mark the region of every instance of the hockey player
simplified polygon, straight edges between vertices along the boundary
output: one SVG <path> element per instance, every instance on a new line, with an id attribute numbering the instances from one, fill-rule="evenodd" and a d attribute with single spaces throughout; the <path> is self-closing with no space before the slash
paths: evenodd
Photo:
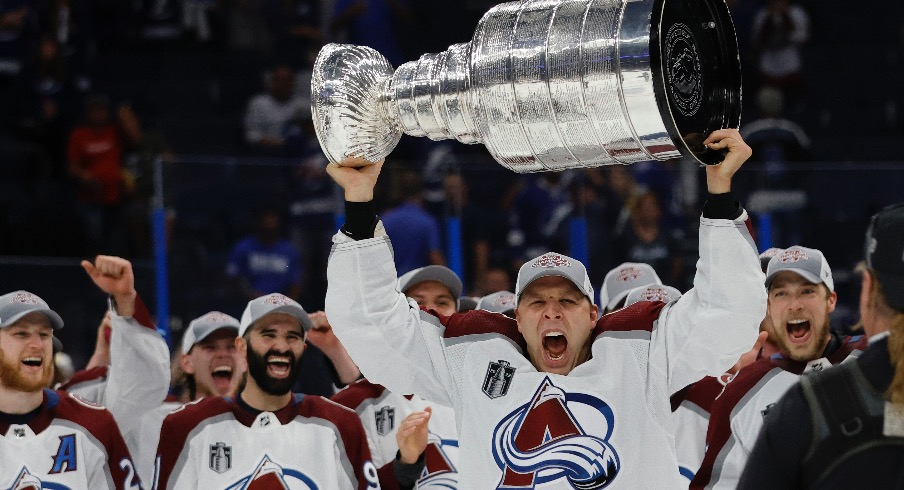
<path id="1" fill-rule="evenodd" d="M 102 407 L 84 402 L 64 392 L 46 389 L 53 375 L 52 337 L 54 329 L 62 328 L 64 322 L 40 297 L 25 291 L 18 291 L 0 296 L 0 489 L 77 488 L 139 489 L 140 483 L 126 445 L 111 414 Z"/>
<path id="2" fill-rule="evenodd" d="M 783 250 L 769 261 L 765 284 L 768 292 L 767 329 L 770 340 L 778 346 L 779 353 L 751 364 L 737 374 L 713 402 L 706 439 L 706 451 L 703 462 L 690 487 L 735 489 L 767 414 L 787 390 L 796 383 L 802 373 L 821 370 L 843 361 L 849 356 L 858 356 L 867 343 L 862 336 L 841 338 L 830 329 L 829 314 L 834 311 L 837 299 L 831 269 L 823 254 L 818 250 L 796 246 Z"/>
<path id="3" fill-rule="evenodd" d="M 859 302 L 860 314 L 869 345 L 862 355 L 837 367 L 802 377 L 771 410 L 750 455 L 738 488 L 779 490 L 800 488 L 875 489 L 900 489 L 904 480 L 904 386 L 904 245 L 904 202 L 887 207 L 872 217 L 865 239 L 865 260 Z"/>
<path id="4" fill-rule="evenodd" d="M 606 275 L 600 289 L 600 305 L 603 310 L 603 314 L 622 308 L 625 304 L 628 293 L 634 289 L 645 286 L 654 285 L 662 285 L 662 281 L 650 265 L 642 263 L 625 262 L 610 270 Z"/>
<path id="5" fill-rule="evenodd" d="M 694 288 L 673 304 L 642 302 L 599 318 L 586 268 L 574 259 L 550 252 L 522 265 L 516 285 L 516 320 L 482 310 L 442 318 L 423 311 L 399 292 L 393 271 L 391 246 L 376 218 L 371 200 L 382 163 L 362 167 L 331 165 L 326 170 L 345 189 L 346 223 L 336 236 L 328 267 L 326 311 L 339 338 L 366 377 L 398 393 L 413 393 L 454 408 L 460 437 L 459 487 L 464 488 L 510 487 L 589 488 L 671 488 L 680 485 L 671 431 L 669 395 L 704 376 L 722 373 L 753 345 L 766 306 L 762 278 L 745 213 L 730 194 L 732 176 L 751 154 L 736 130 L 717 130 L 705 142 L 713 149 L 728 149 L 724 162 L 706 169 L 709 201 L 704 210 L 700 230 L 700 259 Z"/>
<path id="6" fill-rule="evenodd" d="M 242 390 L 233 398 L 207 398 L 185 405 L 164 419 L 157 454 L 159 468 L 157 489 L 238 488 L 296 488 L 303 483 L 311 488 L 350 489 L 380 488 L 378 473 L 372 462 L 363 428 L 354 412 L 320 397 L 291 393 L 299 374 L 299 361 L 305 349 L 304 333 L 312 327 L 309 316 L 298 303 L 281 294 L 270 294 L 250 301 L 242 315 L 236 347 L 248 366 L 248 376 Z"/>

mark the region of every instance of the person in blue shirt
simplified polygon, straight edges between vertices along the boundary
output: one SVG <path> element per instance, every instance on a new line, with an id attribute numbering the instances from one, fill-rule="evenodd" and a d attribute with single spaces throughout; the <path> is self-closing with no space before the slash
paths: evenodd
<path id="1" fill-rule="evenodd" d="M 427 265 L 445 265 L 445 259 L 442 249 L 439 225 L 436 219 L 423 209 L 423 185 L 418 174 L 407 170 L 398 180 L 398 191 L 403 200 L 400 205 L 384 213 L 381 217 L 386 232 L 393 241 L 395 265 L 399 275 Z"/>
<path id="2" fill-rule="evenodd" d="M 257 212 L 255 223 L 256 231 L 254 235 L 243 239 L 236 244 L 231 251 L 226 270 L 227 275 L 235 280 L 242 294 L 250 300 L 268 293 L 280 293 L 296 300 L 300 296 L 302 271 L 300 261 L 300 253 L 290 241 L 281 237 L 281 227 L 282 223 L 280 215 L 276 210 L 268 208 Z"/>

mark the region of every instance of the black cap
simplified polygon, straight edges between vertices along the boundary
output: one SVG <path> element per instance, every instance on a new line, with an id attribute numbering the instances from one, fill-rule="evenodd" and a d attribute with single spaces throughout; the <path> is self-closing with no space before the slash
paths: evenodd
<path id="1" fill-rule="evenodd" d="M 878 279 L 882 285 L 888 304 L 896 310 L 904 312 L 904 203 L 898 203 L 887 207 L 872 217 L 866 236 L 865 247 L 865 258 L 868 265 L 876 274 Z"/>

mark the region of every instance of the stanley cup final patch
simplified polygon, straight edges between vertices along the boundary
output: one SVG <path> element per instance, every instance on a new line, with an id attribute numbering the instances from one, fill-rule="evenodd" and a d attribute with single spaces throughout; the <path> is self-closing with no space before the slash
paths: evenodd
<path id="1" fill-rule="evenodd" d="M 217 473 L 223 473 L 232 468 L 232 450 L 231 446 L 226 446 L 225 443 L 218 442 L 210 445 L 209 462 L 209 468 Z"/>
<path id="2" fill-rule="evenodd" d="M 486 374 L 482 389 L 487 396 L 492 399 L 498 398 L 506 395 L 510 387 L 515 372 L 515 368 L 511 366 L 509 362 L 500 359 L 498 362 L 490 362 Z"/>
<path id="3" fill-rule="evenodd" d="M 394 408 L 389 406 L 384 406 L 375 412 L 375 421 L 377 433 L 381 436 L 384 436 L 390 433 L 394 427 Z"/>

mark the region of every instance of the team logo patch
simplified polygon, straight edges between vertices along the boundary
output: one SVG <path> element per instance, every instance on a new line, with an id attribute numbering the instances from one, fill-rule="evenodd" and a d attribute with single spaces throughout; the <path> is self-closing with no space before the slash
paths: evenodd
<path id="1" fill-rule="evenodd" d="M 668 291 L 662 288 L 658 287 L 648 287 L 641 292 L 640 295 L 641 300 L 645 301 L 660 302 L 667 302 L 671 301 L 671 296 Z"/>
<path id="2" fill-rule="evenodd" d="M 614 429 L 614 415 L 609 405 L 593 395 L 584 393 L 569 393 L 555 386 L 549 378 L 545 378 L 531 400 L 508 415 L 498 424 L 493 433 L 493 456 L 503 475 L 496 488 L 515 489 L 533 489 L 546 483 L 552 488 L 600 489 L 606 487 L 616 478 L 620 468 L 619 457 L 609 441 Z M 592 428 L 591 434 L 585 428 Z"/>
<path id="3" fill-rule="evenodd" d="M 506 395 L 508 391 L 515 373 L 515 368 L 511 366 L 509 362 L 502 360 L 489 363 L 482 389 L 487 396 L 492 399 L 498 398 Z"/>
<path id="4" fill-rule="evenodd" d="M 234 321 L 227 315 L 223 313 L 219 312 L 211 312 L 201 317 L 206 321 L 211 323 L 222 324 L 228 324 Z"/>
<path id="5" fill-rule="evenodd" d="M 47 488 L 57 490 L 70 490 L 70 487 L 63 484 L 47 481 L 43 481 L 35 475 L 31 474 L 27 467 L 23 466 L 10 487 L 8 487 L 8 490 L 41 490 Z M 0 478 L 2 478 L 9 475 L 0 475 Z"/>
<path id="6" fill-rule="evenodd" d="M 385 406 L 375 412 L 375 420 L 377 433 L 382 436 L 384 436 L 390 433 L 394 427 L 394 417 L 395 409 L 389 406 Z"/>
<path id="7" fill-rule="evenodd" d="M 252 473 L 226 488 L 227 490 L 315 490 L 320 487 L 308 476 L 297 470 L 284 467 L 271 460 L 266 454 Z"/>
<path id="8" fill-rule="evenodd" d="M 32 293 L 25 292 L 21 292 L 15 294 L 12 299 L 13 303 L 25 304 L 34 305 L 39 305 L 42 303 L 40 299 Z"/>
<path id="9" fill-rule="evenodd" d="M 504 295 L 499 295 L 493 299 L 491 305 L 499 307 L 508 307 L 515 308 L 515 296 L 506 294 Z"/>
<path id="10" fill-rule="evenodd" d="M 210 445 L 209 456 L 209 468 L 217 473 L 224 473 L 232 468 L 232 447 L 222 442 L 218 442 L 215 444 Z"/>
<path id="11" fill-rule="evenodd" d="M 776 260 L 782 263 L 794 263 L 803 260 L 809 259 L 808 255 L 804 251 L 800 250 L 786 250 L 780 254 Z"/>
<path id="12" fill-rule="evenodd" d="M 427 445 L 424 451 L 424 468 L 415 488 L 423 490 L 432 489 L 458 489 L 458 477 L 457 470 L 451 459 L 448 451 L 452 450 L 457 451 L 458 442 L 453 440 L 444 440 L 434 433 L 429 432 Z"/>
<path id="13" fill-rule="evenodd" d="M 627 267 L 618 271 L 617 280 L 624 282 L 632 282 L 638 279 L 642 275 L 642 271 L 640 269 L 633 267 Z"/>
<path id="14" fill-rule="evenodd" d="M 292 305 L 296 302 L 287 297 L 281 294 L 275 293 L 269 295 L 264 298 L 263 302 L 273 305 L 278 306 Z"/>
<path id="15" fill-rule="evenodd" d="M 531 268 L 544 267 L 548 268 L 563 267 L 570 267 L 571 263 L 568 259 L 561 255 L 553 253 L 547 253 L 535 259 L 532 265 Z"/>

